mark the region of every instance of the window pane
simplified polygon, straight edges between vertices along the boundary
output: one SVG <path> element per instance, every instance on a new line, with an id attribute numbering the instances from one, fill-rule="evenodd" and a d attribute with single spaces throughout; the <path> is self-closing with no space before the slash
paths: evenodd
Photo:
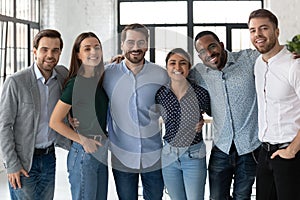
<path id="1" fill-rule="evenodd" d="M 20 19 L 30 20 L 29 19 L 29 8 L 30 4 L 29 4 L 28 0 L 16 0 L 16 17 Z"/>
<path id="2" fill-rule="evenodd" d="M 194 16 L 194 23 L 247 23 L 249 15 L 252 11 L 257 9 L 262 8 L 261 1 L 197 1 L 193 3 L 194 9 L 193 8 Z"/>
<path id="3" fill-rule="evenodd" d="M 28 34 L 27 27 L 29 26 L 22 24 L 17 24 L 16 29 L 16 38 L 17 45 L 16 43 L 17 57 L 17 71 L 23 69 L 28 66 L 28 47 L 27 42 Z"/>
<path id="4" fill-rule="evenodd" d="M 2 88 L 4 81 L 4 77 L 0 76 L 0 95 L 2 92 Z"/>
<path id="5" fill-rule="evenodd" d="M 185 27 L 160 27 L 155 29 L 155 63 L 162 66 L 165 66 L 165 58 L 168 52 L 174 48 L 182 48 L 187 51 L 187 45 L 188 41 L 187 34 L 187 28 Z"/>
<path id="6" fill-rule="evenodd" d="M 243 49 L 246 49 L 250 48 L 254 49 L 254 48 L 250 40 L 250 36 L 249 31 L 248 29 L 233 29 L 232 32 L 232 51 L 239 51 Z"/>
<path id="7" fill-rule="evenodd" d="M 7 24 L 7 22 L 1 22 L 0 20 L 0 31 L 1 29 L 0 34 L 0 79 L 1 79 L 2 78 L 4 77 L 5 57 L 5 46 L 7 34 L 6 36 Z M 0 81 L 0 85 L 2 83 L 1 80 Z M 0 87 L 1 89 L 1 85 Z"/>
<path id="8" fill-rule="evenodd" d="M 120 24 L 129 24 L 138 22 L 144 24 L 150 24 L 181 23 L 187 23 L 187 2 L 181 1 L 170 1 L 166 2 L 124 2 L 120 3 Z"/>
<path id="9" fill-rule="evenodd" d="M 7 76 L 13 74 L 14 72 L 14 39 L 14 28 L 13 23 L 9 22 L 8 27 L 7 44 L 7 59 L 5 64 L 6 70 L 6 74 Z"/>
<path id="10" fill-rule="evenodd" d="M 34 62 L 33 47 L 33 45 L 31 41 L 29 48 L 30 48 L 30 60 L 29 65 Z M 32 41 L 35 36 L 39 31 L 38 29 L 31 29 L 30 32 L 30 36 L 31 34 L 30 39 L 32 39 Z"/>
<path id="11" fill-rule="evenodd" d="M 9 0 L 0 0 L 1 1 L 0 8 L 0 14 L 13 17 L 13 4 L 14 6 L 13 2 L 15 1 Z"/>
<path id="12" fill-rule="evenodd" d="M 226 27 L 224 26 L 197 26 L 195 27 L 194 28 L 194 36 L 196 37 L 197 34 L 202 31 L 206 31 L 206 30 L 214 32 L 218 37 L 220 40 L 220 41 L 224 43 L 225 46 L 226 42 Z M 198 56 L 196 49 L 194 52 L 194 63 L 196 64 L 200 62 L 202 63 L 202 62 Z"/>
<path id="13" fill-rule="evenodd" d="M 31 16 L 32 16 L 31 20 L 35 22 L 39 22 L 39 0 L 30 0 L 32 1 L 32 5 L 31 8 L 32 12 Z"/>
<path id="14" fill-rule="evenodd" d="M 39 3 L 38 0 L 16 0 L 16 18 L 27 20 L 31 21 L 38 22 L 38 7 Z"/>

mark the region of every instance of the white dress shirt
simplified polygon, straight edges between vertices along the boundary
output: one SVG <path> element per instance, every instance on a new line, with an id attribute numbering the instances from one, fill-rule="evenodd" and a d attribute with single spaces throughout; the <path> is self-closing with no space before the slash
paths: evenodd
<path id="1" fill-rule="evenodd" d="M 262 56 L 258 57 L 255 66 L 255 78 L 258 101 L 258 112 L 259 134 L 259 139 L 263 142 L 268 142 L 272 144 L 291 142 L 296 135 L 300 128 L 300 59 L 293 59 L 293 55 L 284 47 L 279 53 L 270 59 L 267 63 L 262 60 Z"/>

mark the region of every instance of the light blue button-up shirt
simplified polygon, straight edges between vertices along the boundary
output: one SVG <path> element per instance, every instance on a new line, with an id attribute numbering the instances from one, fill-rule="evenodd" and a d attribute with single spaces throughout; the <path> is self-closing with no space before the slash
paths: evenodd
<path id="1" fill-rule="evenodd" d="M 248 49 L 237 52 L 227 52 L 227 62 L 225 66 L 221 71 L 215 70 L 200 63 L 195 66 L 191 71 L 190 78 L 196 81 L 201 86 L 208 90 L 211 100 L 211 109 L 213 120 L 213 124 L 214 144 L 222 151 L 228 154 L 233 140 L 239 155 L 246 154 L 256 149 L 260 144 L 258 137 L 258 121 L 257 98 L 255 88 L 254 65 L 259 53 L 254 50 Z"/>
<path id="2" fill-rule="evenodd" d="M 146 61 L 141 71 L 135 75 L 127 68 L 124 61 L 118 64 L 113 63 L 106 67 L 103 85 L 109 98 L 108 132 L 110 141 L 110 147 L 113 154 L 126 166 L 133 169 L 137 169 L 150 167 L 158 161 L 160 157 L 160 152 L 162 145 L 160 130 L 158 119 L 159 115 L 155 110 L 155 95 L 158 89 L 163 85 L 167 83 L 169 79 L 167 75 L 166 70 L 159 66 Z"/>
<path id="3" fill-rule="evenodd" d="M 56 139 L 57 133 L 49 127 L 49 122 L 51 114 L 61 94 L 61 89 L 60 89 L 58 81 L 56 80 L 56 76 L 57 74 L 55 70 L 53 70 L 52 75 L 48 80 L 49 81 L 45 82 L 45 78 L 43 77 L 35 62 L 34 66 L 34 70 L 36 75 L 38 87 L 39 88 L 40 100 L 41 104 L 40 105 L 40 118 L 38 128 L 38 134 L 37 132 L 35 147 L 38 148 L 45 148 L 49 146 L 54 143 L 55 139 Z"/>

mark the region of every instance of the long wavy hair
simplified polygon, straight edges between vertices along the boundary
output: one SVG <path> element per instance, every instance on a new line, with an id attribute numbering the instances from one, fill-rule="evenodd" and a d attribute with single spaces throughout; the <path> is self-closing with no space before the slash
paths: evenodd
<path id="1" fill-rule="evenodd" d="M 66 79 L 65 84 L 69 80 L 77 75 L 82 64 L 82 61 L 79 59 L 77 54 L 79 53 L 81 43 L 84 39 L 92 37 L 92 38 L 96 38 L 99 42 L 101 49 L 102 52 L 102 45 L 100 39 L 92 32 L 84 32 L 77 36 L 77 37 L 75 40 L 72 50 L 71 59 L 69 69 L 69 73 L 67 78 Z M 95 76 L 96 76 L 100 77 L 99 82 L 100 85 L 102 85 L 104 75 L 104 71 L 103 52 L 101 56 L 101 60 L 100 62 L 95 68 Z M 83 69 L 82 70 L 84 73 Z"/>

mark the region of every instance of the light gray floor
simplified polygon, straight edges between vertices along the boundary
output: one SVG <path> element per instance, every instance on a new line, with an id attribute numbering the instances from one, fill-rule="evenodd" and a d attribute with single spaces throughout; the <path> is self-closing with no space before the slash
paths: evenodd
<path id="1" fill-rule="evenodd" d="M 68 152 L 60 148 L 56 148 L 57 167 L 56 174 L 56 180 L 55 193 L 54 200 L 67 200 L 71 199 L 70 188 L 70 186 L 68 180 L 68 175 L 66 165 L 67 153 Z M 9 200 L 9 194 L 6 175 L 4 172 L 0 172 L 0 200 Z M 109 188 L 109 200 L 117 200 L 114 184 L 113 180 L 110 179 L 114 177 L 110 173 Z"/>
<path id="2" fill-rule="evenodd" d="M 67 151 L 63 150 L 59 148 L 56 148 L 57 165 L 56 178 L 55 195 L 54 200 L 71 200 L 70 190 L 70 186 L 68 180 L 68 176 L 66 166 Z M 0 174 L 0 200 L 9 200 L 9 193 L 7 183 L 7 178 L 5 172 L 2 171 Z M 116 194 L 114 182 L 113 177 L 110 169 L 109 180 L 109 191 L 108 200 L 116 200 L 118 199 Z M 211 147 L 211 143 L 210 141 L 206 141 L 207 149 L 208 155 L 207 153 L 207 158 L 209 158 L 209 154 Z M 205 199 L 209 199 L 208 196 L 209 192 L 208 191 L 208 181 L 206 184 Z M 168 194 L 164 194 L 164 196 L 163 200 L 169 200 Z M 138 193 L 142 194 L 142 190 Z M 140 199 L 144 199 L 141 196 Z M 253 199 L 255 199 L 254 196 Z"/>
<path id="3" fill-rule="evenodd" d="M 64 150 L 60 148 L 56 148 L 57 167 L 56 174 L 56 180 L 55 193 L 54 200 L 71 200 L 70 187 L 68 180 L 68 175 L 66 167 L 67 151 Z M 3 171 L 1 172 L 0 173 L 0 200 L 9 200 L 9 193 L 8 189 L 6 173 Z M 109 179 L 109 183 L 108 200 L 118 200 L 116 193 L 115 188 L 113 177 L 113 176 L 110 169 Z M 166 193 L 163 200 L 169 200 L 169 199 Z M 138 193 L 142 194 L 142 190 Z"/>

